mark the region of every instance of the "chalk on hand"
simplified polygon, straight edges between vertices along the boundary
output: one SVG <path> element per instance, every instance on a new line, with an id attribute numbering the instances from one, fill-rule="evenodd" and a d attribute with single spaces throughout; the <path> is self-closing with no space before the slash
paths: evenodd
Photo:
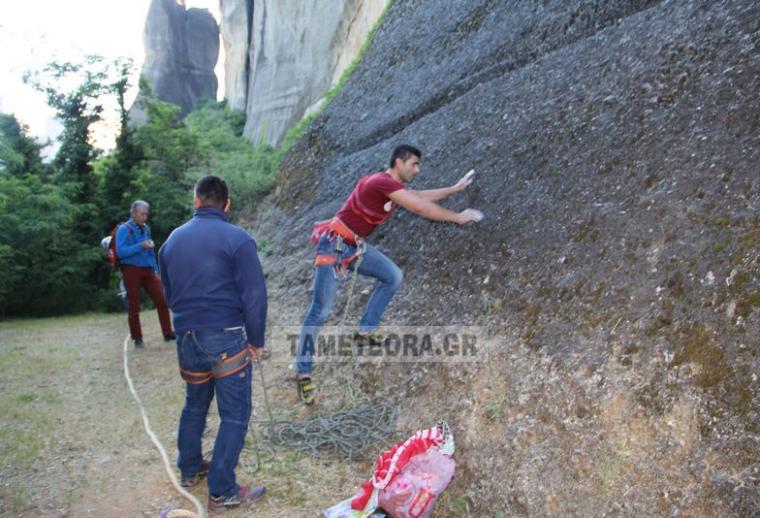
<path id="1" fill-rule="evenodd" d="M 468 172 L 467 172 L 464 178 L 466 179 L 470 179 L 475 174 L 475 170 L 473 169 L 472 169 Z"/>
<path id="2" fill-rule="evenodd" d="M 484 216 L 483 212 L 479 211 L 480 210 L 473 209 L 473 211 L 476 213 L 475 216 L 474 222 L 479 222 L 483 220 L 485 216 Z"/>

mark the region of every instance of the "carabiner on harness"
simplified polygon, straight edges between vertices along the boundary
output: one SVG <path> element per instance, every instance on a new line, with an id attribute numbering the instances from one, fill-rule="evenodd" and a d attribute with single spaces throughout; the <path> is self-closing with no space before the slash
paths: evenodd
<path id="1" fill-rule="evenodd" d="M 366 250 L 366 243 L 362 238 L 356 240 L 356 249 L 354 253 L 348 257 L 341 260 L 342 252 L 337 255 L 338 259 L 334 264 L 333 270 L 333 274 L 336 280 L 346 280 L 349 275 L 348 269 L 356 259 L 356 263 L 353 268 L 356 273 L 363 259 L 363 255 Z M 336 241 L 340 239 L 343 252 L 345 249 L 341 236 L 337 236 Z"/>
<path id="2" fill-rule="evenodd" d="M 333 275 L 336 280 L 346 280 L 348 277 L 348 270 L 354 260 L 358 259 L 357 263 L 353 266 L 356 270 L 361 263 L 361 259 L 366 250 L 366 242 L 359 237 L 356 241 L 356 249 L 353 254 L 345 258 L 342 257 L 346 251 L 348 245 L 346 241 L 343 237 L 336 233 L 330 236 L 331 248 L 330 252 L 317 253 L 315 257 L 315 267 L 328 266 L 332 266 L 332 271 Z"/>

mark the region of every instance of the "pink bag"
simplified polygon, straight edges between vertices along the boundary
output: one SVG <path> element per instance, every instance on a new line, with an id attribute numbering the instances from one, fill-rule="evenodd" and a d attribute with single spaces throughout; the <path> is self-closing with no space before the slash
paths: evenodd
<path id="1" fill-rule="evenodd" d="M 426 451 L 411 458 L 402 471 L 378 494 L 378 507 L 390 514 L 394 518 L 429 518 L 432 514 L 439 497 L 446 488 L 453 477 L 455 469 L 455 462 L 450 456 L 443 454 L 437 447 L 431 447 Z"/>
<path id="2" fill-rule="evenodd" d="M 430 518 L 438 499 L 453 477 L 456 465 L 452 457 L 455 449 L 453 436 L 446 422 L 439 422 L 432 428 L 421 430 L 405 441 L 398 443 L 378 457 L 372 477 L 362 485 L 358 493 L 352 499 L 340 503 L 326 510 L 323 515 L 329 518 L 369 518 L 379 509 L 389 514 L 394 518 Z"/>

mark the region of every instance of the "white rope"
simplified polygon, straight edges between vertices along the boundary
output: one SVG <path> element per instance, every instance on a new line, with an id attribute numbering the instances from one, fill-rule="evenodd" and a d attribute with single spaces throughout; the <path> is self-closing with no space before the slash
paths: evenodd
<path id="1" fill-rule="evenodd" d="M 147 433 L 158 450 L 162 458 L 166 472 L 175 488 L 181 495 L 191 501 L 196 506 L 197 514 L 190 511 L 180 510 L 169 511 L 168 517 L 173 517 L 185 516 L 190 517 L 206 518 L 207 514 L 205 509 L 198 499 L 180 486 L 174 473 L 165 450 L 157 436 L 150 427 L 147 415 L 144 406 L 135 389 L 129 373 L 128 360 L 128 347 L 130 339 L 128 334 L 123 343 L 124 372 L 131 393 L 139 408 L 143 421 L 145 429 Z"/>
<path id="2" fill-rule="evenodd" d="M 165 516 L 165 518 L 193 518 L 199 515 L 191 511 L 183 510 L 172 510 L 168 512 Z"/>

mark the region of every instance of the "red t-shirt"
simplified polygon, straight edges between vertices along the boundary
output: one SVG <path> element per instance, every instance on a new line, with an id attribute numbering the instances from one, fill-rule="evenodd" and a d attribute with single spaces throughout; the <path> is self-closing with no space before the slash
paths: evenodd
<path id="1" fill-rule="evenodd" d="M 337 212 L 336 217 L 361 237 L 366 237 L 380 224 L 390 218 L 397 207 L 396 203 L 392 202 L 388 196 L 392 193 L 405 188 L 404 184 L 395 180 L 388 172 L 380 172 L 363 177 L 359 181 L 341 209 Z"/>

